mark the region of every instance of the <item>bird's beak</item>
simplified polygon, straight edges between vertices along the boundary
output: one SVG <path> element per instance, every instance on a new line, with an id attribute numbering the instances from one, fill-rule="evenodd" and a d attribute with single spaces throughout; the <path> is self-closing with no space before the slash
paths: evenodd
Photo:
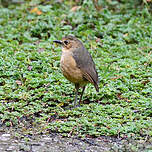
<path id="1" fill-rule="evenodd" d="M 62 41 L 58 40 L 57 40 L 52 41 L 59 44 L 63 44 Z"/>

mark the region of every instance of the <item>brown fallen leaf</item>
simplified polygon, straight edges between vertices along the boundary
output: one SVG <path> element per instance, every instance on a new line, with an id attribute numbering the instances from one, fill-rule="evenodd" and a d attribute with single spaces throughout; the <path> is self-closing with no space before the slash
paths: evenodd
<path id="1" fill-rule="evenodd" d="M 41 15 L 43 13 L 36 7 L 34 8 L 30 11 L 30 13 L 34 13 L 38 15 Z"/>
<path id="2" fill-rule="evenodd" d="M 40 53 L 44 51 L 44 48 L 39 48 L 38 51 Z"/>
<path id="3" fill-rule="evenodd" d="M 129 35 L 130 34 L 126 33 L 123 35 L 125 37 Z"/>
<path id="4" fill-rule="evenodd" d="M 116 76 L 118 77 L 111 78 L 111 80 L 115 80 L 123 77 L 124 76 Z"/>
<path id="5" fill-rule="evenodd" d="M 18 85 L 22 85 L 22 82 L 20 80 L 16 80 L 16 82 Z"/>
<path id="6" fill-rule="evenodd" d="M 145 85 L 151 81 L 149 80 L 143 80 L 141 83 Z"/>
<path id="7" fill-rule="evenodd" d="M 97 11 L 100 11 L 102 9 L 102 5 L 99 5 L 99 4 L 98 0 L 93 0 L 93 3 Z"/>
<path id="8" fill-rule="evenodd" d="M 75 12 L 82 7 L 80 6 L 75 6 L 73 7 L 72 7 L 70 11 Z"/>
<path id="9" fill-rule="evenodd" d="M 122 96 L 121 93 L 119 93 L 116 95 L 119 100 L 124 100 L 128 102 L 130 102 L 132 101 Z"/>

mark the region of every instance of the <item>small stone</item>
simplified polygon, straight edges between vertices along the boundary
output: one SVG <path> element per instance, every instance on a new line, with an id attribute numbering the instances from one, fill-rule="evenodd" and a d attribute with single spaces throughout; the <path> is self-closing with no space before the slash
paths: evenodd
<path id="1" fill-rule="evenodd" d="M 1 134 L 0 140 L 3 141 L 8 141 L 9 140 L 11 135 L 9 134 L 3 134 L 2 136 Z"/>
<path id="2" fill-rule="evenodd" d="M 7 150 L 7 152 L 11 152 L 15 150 L 16 148 L 16 146 L 10 146 Z"/>

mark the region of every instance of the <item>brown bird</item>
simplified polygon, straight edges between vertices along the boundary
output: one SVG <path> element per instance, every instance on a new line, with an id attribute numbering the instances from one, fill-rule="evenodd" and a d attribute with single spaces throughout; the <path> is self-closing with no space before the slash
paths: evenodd
<path id="1" fill-rule="evenodd" d="M 74 108 L 75 107 L 77 103 L 77 98 L 79 89 L 80 87 L 84 88 L 82 90 L 81 96 L 80 94 L 79 105 L 80 105 L 81 100 L 87 83 L 92 83 L 94 86 L 97 92 L 99 92 L 98 81 L 98 74 L 96 70 L 95 65 L 92 58 L 90 54 L 84 46 L 80 40 L 73 36 L 67 36 L 63 38 L 61 39 L 63 40 L 56 40 L 52 42 L 54 42 L 62 45 L 62 54 L 61 58 L 60 63 L 61 70 L 64 76 L 70 81 L 75 84 L 76 92 L 74 104 Z"/>

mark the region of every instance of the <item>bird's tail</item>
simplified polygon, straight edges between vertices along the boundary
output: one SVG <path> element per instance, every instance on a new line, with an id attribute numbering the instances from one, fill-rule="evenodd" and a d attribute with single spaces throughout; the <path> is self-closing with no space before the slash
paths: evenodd
<path id="1" fill-rule="evenodd" d="M 99 92 L 99 88 L 98 84 L 95 84 L 94 86 L 97 92 Z"/>

